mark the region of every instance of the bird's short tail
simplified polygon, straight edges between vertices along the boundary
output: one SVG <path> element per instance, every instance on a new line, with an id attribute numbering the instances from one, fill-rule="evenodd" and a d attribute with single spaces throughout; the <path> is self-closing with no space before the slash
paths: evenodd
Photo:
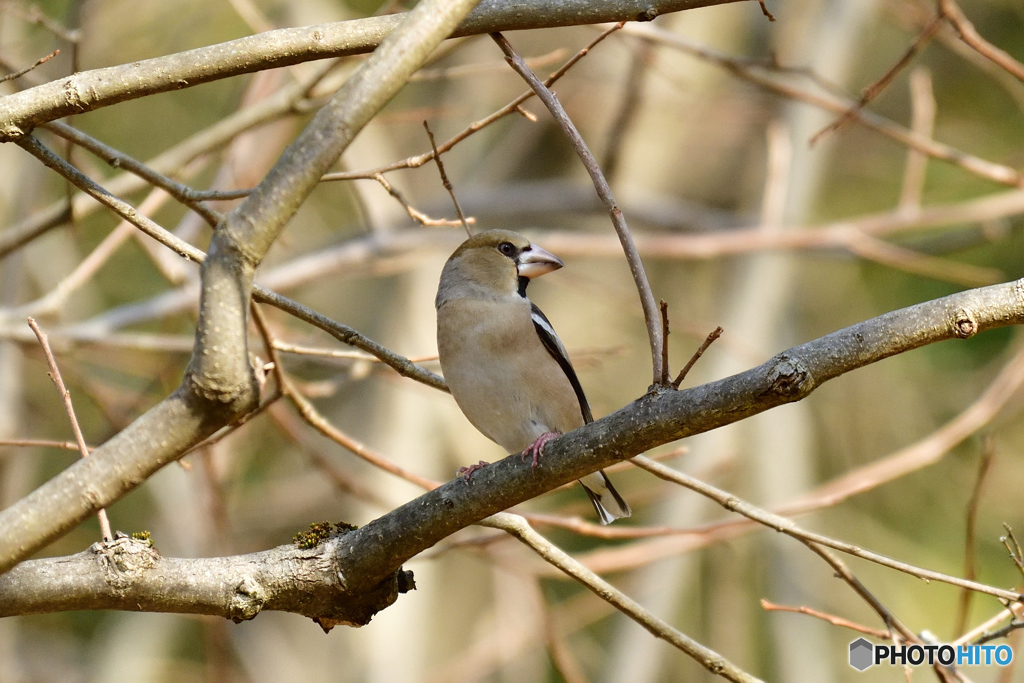
<path id="1" fill-rule="evenodd" d="M 631 509 L 614 487 L 603 471 L 599 471 L 588 475 L 579 480 L 595 508 L 601 522 L 606 525 L 619 518 L 630 517 Z"/>

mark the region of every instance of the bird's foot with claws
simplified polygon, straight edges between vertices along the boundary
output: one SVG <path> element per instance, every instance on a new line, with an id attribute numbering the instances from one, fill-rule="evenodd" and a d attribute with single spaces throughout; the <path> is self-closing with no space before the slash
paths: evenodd
<path id="1" fill-rule="evenodd" d="M 461 467 L 456 471 L 456 476 L 461 476 L 465 482 L 469 483 L 472 474 L 478 470 L 482 469 L 490 463 L 481 460 L 476 464 L 465 467 Z"/>
<path id="2" fill-rule="evenodd" d="M 528 455 L 532 457 L 532 469 L 537 467 L 545 445 L 550 441 L 561 435 L 557 432 L 546 432 L 541 435 L 529 446 L 521 453 L 521 458 L 525 460 Z"/>

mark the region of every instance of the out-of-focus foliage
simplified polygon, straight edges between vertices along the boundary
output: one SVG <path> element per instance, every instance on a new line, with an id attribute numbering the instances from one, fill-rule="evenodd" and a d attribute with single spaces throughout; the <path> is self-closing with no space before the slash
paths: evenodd
<path id="1" fill-rule="evenodd" d="M 298 616 L 267 613 L 243 625 L 171 614 L 71 613 L 0 620 L 0 681 L 557 681 L 545 634 L 556 632 L 587 680 L 644 682 L 711 679 L 709 674 L 575 585 L 555 576 L 511 538 L 428 553 L 410 563 L 419 586 L 361 630 L 338 628 L 327 635 Z M 761 224 L 768 158 L 766 130 L 775 125 L 792 150 L 781 222 L 790 231 L 894 209 L 900 197 L 908 149 L 854 123 L 810 146 L 807 140 L 834 117 L 775 95 L 691 56 L 617 33 L 600 45 L 557 85 L 557 94 L 600 160 L 620 144 L 612 185 L 636 234 L 714 232 Z M 696 440 L 673 464 L 768 507 L 924 438 L 970 405 L 1020 346 L 1015 329 L 914 351 L 836 380 L 805 401 Z M 324 460 L 392 506 L 418 495 L 415 487 L 373 469 L 296 421 L 300 444 L 266 414 L 215 446 L 185 457 L 108 510 L 115 529 L 150 532 L 164 555 L 209 556 L 267 549 L 322 519 L 363 524 L 386 510 L 332 486 Z M 758 599 L 813 607 L 882 629 L 873 613 L 822 563 L 793 541 L 758 532 L 693 553 L 643 561 L 608 578 L 670 622 L 768 681 L 893 681 L 899 670 L 856 672 L 846 665 L 847 644 L 857 635 L 802 615 L 762 612 Z M 655 293 L 670 303 L 672 368 L 677 371 L 716 324 L 726 329 L 686 381 L 697 383 L 748 367 L 787 347 L 890 310 L 964 288 L 832 249 L 757 253 L 702 259 L 673 259 L 645 253 Z M 814 69 L 854 97 L 899 59 L 934 6 L 913 0 L 778 0 L 770 24 L 752 2 L 663 16 L 654 24 L 728 55 Z M 539 121 L 509 116 L 458 145 L 443 158 L 459 198 L 480 227 L 524 230 L 542 246 L 546 231 L 610 234 L 608 217 L 586 200 L 587 176 L 540 104 L 529 102 Z M 458 466 L 503 455 L 468 425 L 449 397 L 366 363 L 285 355 L 286 366 L 337 427 L 418 474 L 446 480 Z M 644 393 L 649 379 L 648 345 L 632 281 L 623 258 L 589 256 L 562 253 L 568 266 L 530 288 L 573 356 L 596 416 L 605 415 Z M 982 441 L 976 434 L 936 464 L 802 520 L 811 528 L 944 573 L 963 573 L 966 507 L 977 473 Z M 936 102 L 934 138 L 993 162 L 1024 169 L 1024 85 L 951 41 L 935 39 L 868 108 L 905 125 L 911 120 L 910 71 L 928 70 Z M 370 168 L 426 151 L 425 118 L 442 141 L 525 90 L 489 39 L 479 37 L 448 45 L 429 68 L 452 73 L 411 83 L 358 138 L 339 164 L 348 171 Z M 454 227 L 432 247 L 348 264 L 286 293 L 410 357 L 435 353 L 433 297 L 441 264 L 460 237 Z M 166 54 L 253 33 L 237 10 L 250 1 L 52 0 L 39 4 L 45 14 L 82 32 L 76 67 L 85 70 Z M 59 360 L 89 443 L 99 444 L 176 386 L 188 356 L 99 345 L 60 345 Z M 246 76 L 137 100 L 74 117 L 72 124 L 139 159 L 148 159 L 237 110 L 260 76 Z M 408 229 L 413 222 L 376 182 L 322 184 L 289 227 L 262 270 L 349 240 Z M 977 579 L 1000 587 L 1022 584 L 998 539 L 1005 521 L 1024 533 L 1021 401 L 1013 398 L 984 433 L 991 434 L 995 457 L 977 515 Z M 118 221 L 98 211 L 70 227 L 57 228 L 0 262 L 0 306 L 11 307 L 43 296 L 101 242 Z M 0 340 L 0 438 L 71 438 L 63 411 L 34 344 Z M 891 242 L 941 259 L 999 269 L 1006 279 L 1024 277 L 1024 219 L 1008 217 L 896 235 Z M 137 242 L 130 241 L 43 326 L 60 330 L 172 289 Z M 952 640 L 959 591 L 856 561 L 850 567 L 910 627 Z M 10 145 L 0 148 L 0 230 L 65 195 L 64 182 Z M 636 513 L 629 523 L 689 527 L 723 517 L 720 511 L 635 470 L 615 475 Z M 0 58 L 20 68 L 59 46 L 61 54 L 30 75 L 50 80 L 70 73 L 73 49 L 14 13 L 0 13 Z M 69 450 L 0 447 L 0 506 L 11 504 L 78 457 Z M 1024 62 L 1024 6 L 1017 0 L 963 0 L 962 7 L 984 37 Z M 362 17 L 381 9 L 374 1 L 254 0 L 253 5 L 276 27 Z M 236 149 L 238 186 L 254 185 L 305 120 L 298 117 L 262 129 Z M 923 185 L 923 205 L 959 202 L 1008 190 L 955 166 L 931 161 Z M 563 52 L 537 71 L 547 72 L 597 35 L 590 27 L 509 34 L 527 58 Z M 433 165 L 387 176 L 413 205 L 433 216 L 454 216 Z M 541 529 L 567 551 L 588 558 L 627 544 Z M 333 347 L 328 337 L 270 310 L 275 332 L 285 341 Z M 533 500 L 528 510 L 590 516 L 580 490 Z M 140 322 L 127 330 L 188 336 L 192 311 Z M 50 546 L 47 555 L 78 553 L 99 537 L 92 521 Z M 978 624 L 998 610 L 996 601 L 976 596 L 968 624 Z M 186 218 L 182 207 L 170 202 L 153 217 L 171 229 Z M 80 149 L 73 161 L 97 178 L 112 172 Z M 1022 665 L 1011 680 L 992 669 L 970 669 L 972 681 L 1024 680 Z M 218 157 L 187 182 L 205 188 L 218 176 Z M 639 540 L 634 553 L 654 559 L 659 544 Z M 488 537 L 471 528 L 452 541 Z M 193 240 L 205 247 L 205 227 Z"/>

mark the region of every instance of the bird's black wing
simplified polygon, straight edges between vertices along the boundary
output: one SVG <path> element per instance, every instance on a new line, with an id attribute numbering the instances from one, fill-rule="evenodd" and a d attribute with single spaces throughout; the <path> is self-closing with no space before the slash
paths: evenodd
<path id="1" fill-rule="evenodd" d="M 569 358 L 565 348 L 557 336 L 550 322 L 538 307 L 531 302 L 532 320 L 539 337 L 543 345 L 560 366 L 568 379 L 578 399 L 585 424 L 593 421 L 591 410 L 581 385 Z"/>

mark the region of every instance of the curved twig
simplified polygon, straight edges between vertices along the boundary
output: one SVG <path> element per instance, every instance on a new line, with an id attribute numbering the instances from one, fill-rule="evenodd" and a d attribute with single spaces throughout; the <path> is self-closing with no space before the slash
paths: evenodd
<path id="1" fill-rule="evenodd" d="M 647 327 L 652 357 L 653 375 L 652 386 L 666 386 L 668 373 L 663 356 L 664 336 L 657 302 L 654 296 L 636 245 L 609 185 L 596 160 L 571 120 L 555 96 L 536 75 L 502 35 L 494 32 L 491 37 L 503 51 L 509 64 L 526 81 L 549 110 L 568 138 L 591 178 L 597 193 L 609 214 L 621 245 L 638 291 Z"/>

